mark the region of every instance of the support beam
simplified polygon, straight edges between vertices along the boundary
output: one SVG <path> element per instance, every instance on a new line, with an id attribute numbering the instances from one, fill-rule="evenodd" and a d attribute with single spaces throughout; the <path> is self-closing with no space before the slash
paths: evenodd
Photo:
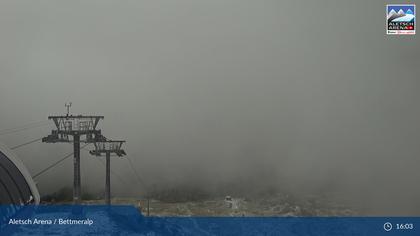
<path id="1" fill-rule="evenodd" d="M 111 197 L 110 174 L 110 158 L 111 154 L 112 153 L 108 152 L 106 154 L 106 175 L 105 192 L 105 204 L 110 205 L 111 201 Z"/>
<path id="2" fill-rule="evenodd" d="M 74 135 L 73 145 L 74 147 L 74 174 L 73 193 L 73 201 L 75 204 L 79 204 L 81 199 L 81 182 L 80 163 L 80 136 L 78 135 Z"/>

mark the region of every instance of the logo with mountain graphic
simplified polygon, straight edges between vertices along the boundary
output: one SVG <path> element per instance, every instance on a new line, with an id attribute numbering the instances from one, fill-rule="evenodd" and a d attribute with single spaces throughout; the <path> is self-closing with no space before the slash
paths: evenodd
<path id="1" fill-rule="evenodd" d="M 392 35 L 397 35 L 401 34 L 406 35 L 408 34 L 413 35 L 415 34 L 416 26 L 416 19 L 415 4 L 391 4 L 386 6 L 386 14 L 387 34 Z"/>

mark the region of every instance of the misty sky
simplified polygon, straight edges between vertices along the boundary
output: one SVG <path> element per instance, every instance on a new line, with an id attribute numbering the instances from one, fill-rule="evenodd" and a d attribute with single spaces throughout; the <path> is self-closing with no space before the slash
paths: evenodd
<path id="1" fill-rule="evenodd" d="M 308 194 L 324 192 L 345 196 L 359 207 L 385 214 L 420 214 L 420 170 L 420 42 L 417 36 L 385 36 L 385 1 L 291 1 L 184 1 L 24 1 L 2 0 L 0 6 L 0 130 L 47 119 L 48 115 L 65 113 L 64 102 L 72 101 L 72 113 L 105 115 L 99 126 L 106 137 L 126 139 L 125 149 L 146 183 L 164 186 L 182 184 L 214 189 L 223 184 L 233 184 L 253 190 L 267 186 Z M 27 146 L 16 151 L 33 174 L 72 150 L 71 145 L 39 143 Z M 60 166 L 37 179 L 41 194 L 72 184 L 72 161 L 68 160 Z M 82 152 L 82 183 L 90 188 L 102 190 L 104 168 L 86 152 Z M 137 184 L 126 160 L 113 159 L 112 168 L 136 188 L 128 188 L 113 178 L 113 194 L 143 195 L 145 189 Z M 19 133 L 0 136 L 0 141 L 11 146 L 50 134 L 50 127 L 42 127 Z"/>

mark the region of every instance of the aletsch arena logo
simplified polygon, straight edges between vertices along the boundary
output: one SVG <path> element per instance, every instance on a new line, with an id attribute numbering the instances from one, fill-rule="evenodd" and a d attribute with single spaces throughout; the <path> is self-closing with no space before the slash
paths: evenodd
<path id="1" fill-rule="evenodd" d="M 386 6 L 386 13 L 387 35 L 396 35 L 400 34 L 409 35 L 414 35 L 416 28 L 416 19 L 415 4 L 390 4 Z"/>

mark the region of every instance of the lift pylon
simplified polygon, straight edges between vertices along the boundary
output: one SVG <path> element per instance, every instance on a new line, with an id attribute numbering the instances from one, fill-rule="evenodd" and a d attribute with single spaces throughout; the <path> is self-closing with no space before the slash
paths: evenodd
<path id="1" fill-rule="evenodd" d="M 69 111 L 70 105 L 66 104 L 67 110 L 67 114 L 62 116 L 49 116 L 48 119 L 53 121 L 57 129 L 52 130 L 51 134 L 46 137 L 42 138 L 42 142 L 51 143 L 73 143 L 74 155 L 74 171 L 73 194 L 73 202 L 76 204 L 80 203 L 81 199 L 81 185 L 80 162 L 80 142 L 89 143 L 93 143 L 97 141 L 105 140 L 101 134 L 101 130 L 97 129 L 98 122 L 105 117 L 101 116 L 69 115 Z"/>
<path id="2" fill-rule="evenodd" d="M 110 170 L 110 161 L 111 153 L 112 155 L 121 157 L 127 154 L 126 153 L 122 148 L 121 149 L 123 143 L 126 141 L 122 140 L 107 140 L 103 141 L 98 141 L 94 143 L 95 149 L 96 150 L 91 150 L 89 154 L 97 156 L 102 156 L 102 154 L 105 154 L 106 158 L 106 171 L 105 192 L 105 203 L 109 205 L 110 205 L 111 201 Z"/>

